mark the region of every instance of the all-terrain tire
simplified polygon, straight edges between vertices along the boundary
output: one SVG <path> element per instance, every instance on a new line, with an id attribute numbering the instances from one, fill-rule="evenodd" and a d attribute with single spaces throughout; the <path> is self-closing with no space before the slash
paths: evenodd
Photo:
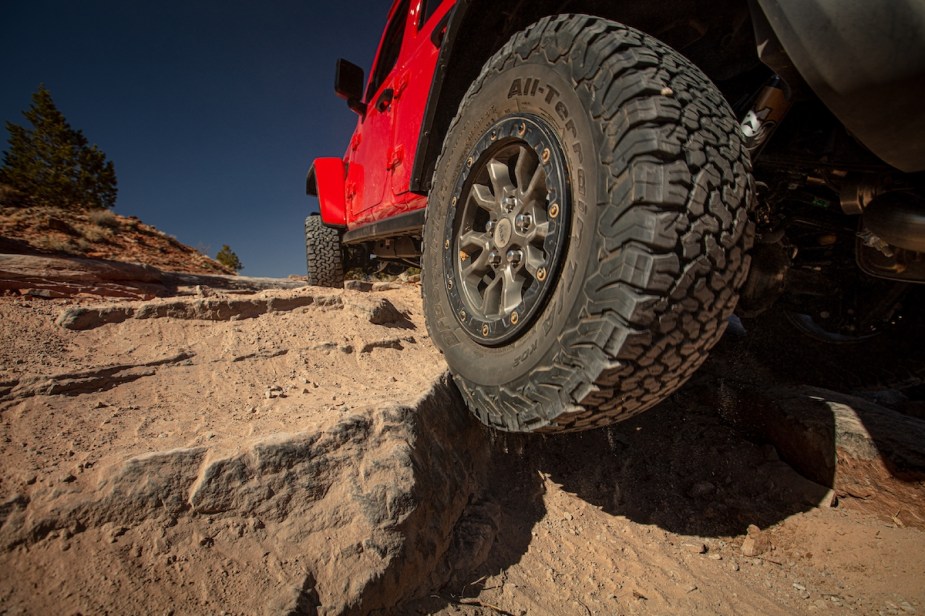
<path id="1" fill-rule="evenodd" d="M 565 15 L 541 20 L 515 36 L 489 60 L 465 96 L 450 127 L 436 167 L 424 231 L 423 298 L 428 331 L 444 355 L 468 406 L 485 424 L 507 431 L 571 431 L 588 429 L 625 419 L 662 401 L 693 374 L 722 335 L 747 272 L 753 228 L 747 215 L 754 195 L 751 167 L 733 114 L 720 92 L 697 67 L 661 42 L 621 24 L 589 16 Z M 542 219 L 564 225 L 563 248 L 514 237 L 521 218 L 502 224 L 493 221 L 519 205 L 518 199 L 487 194 L 486 165 L 494 187 L 521 196 L 524 184 L 517 179 L 517 154 L 499 153 L 492 141 L 528 135 L 535 125 L 540 145 L 524 142 L 522 152 L 535 148 L 549 186 L 545 201 L 523 225 Z M 497 302 L 498 272 L 518 274 L 508 301 Z M 483 230 L 478 205 L 503 203 Z M 537 256 L 529 272 L 520 265 L 531 252 L 549 260 L 540 273 Z M 508 156 L 509 180 L 495 184 L 499 161 Z M 547 224 L 539 237 L 560 236 Z M 557 156 L 566 180 L 555 180 Z M 494 252 L 485 257 L 474 244 Z M 529 320 L 513 314 L 530 310 Z"/>
<path id="2" fill-rule="evenodd" d="M 325 226 L 320 215 L 314 214 L 306 217 L 305 224 L 306 256 L 307 266 L 307 283 L 316 286 L 340 288 L 344 286 L 344 262 L 343 251 L 339 232 L 335 229 Z"/>

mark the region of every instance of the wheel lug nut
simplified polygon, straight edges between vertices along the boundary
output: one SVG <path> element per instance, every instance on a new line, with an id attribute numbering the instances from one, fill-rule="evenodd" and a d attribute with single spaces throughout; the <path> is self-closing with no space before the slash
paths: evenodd
<path id="1" fill-rule="evenodd" d="M 495 222 L 491 220 L 489 220 L 486 224 L 485 229 L 486 233 L 492 233 L 495 227 Z"/>
<path id="2" fill-rule="evenodd" d="M 511 212 L 515 208 L 517 204 L 517 199 L 512 195 L 504 198 L 502 202 L 502 206 L 507 212 Z"/>
<path id="3" fill-rule="evenodd" d="M 524 233 L 531 227 L 533 222 L 531 214 L 520 214 L 515 217 L 515 225 L 519 232 Z"/>
<path id="4" fill-rule="evenodd" d="M 496 267 L 500 266 L 501 262 L 501 256 L 497 252 L 493 251 L 489 254 L 488 261 L 492 267 Z"/>
<path id="5" fill-rule="evenodd" d="M 506 256 L 508 263 L 515 267 L 519 266 L 523 258 L 523 252 L 520 250 L 509 250 Z"/>

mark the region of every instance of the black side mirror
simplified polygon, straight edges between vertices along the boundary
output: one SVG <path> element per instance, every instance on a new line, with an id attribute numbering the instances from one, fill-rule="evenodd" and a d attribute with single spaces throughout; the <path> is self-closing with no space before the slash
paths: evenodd
<path id="1" fill-rule="evenodd" d="M 337 95 L 346 100 L 349 108 L 360 115 L 365 115 L 367 106 L 362 102 L 364 81 L 364 73 L 362 68 L 344 59 L 338 59 L 336 63 L 336 69 L 334 89 Z"/>

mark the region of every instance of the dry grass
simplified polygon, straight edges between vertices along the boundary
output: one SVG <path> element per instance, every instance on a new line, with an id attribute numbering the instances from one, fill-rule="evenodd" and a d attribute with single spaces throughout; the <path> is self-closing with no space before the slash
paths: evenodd
<path id="1" fill-rule="evenodd" d="M 105 228 L 98 226 L 92 226 L 88 227 L 85 227 L 82 231 L 83 238 L 92 243 L 105 242 L 109 243 L 113 235 L 113 232 L 111 228 Z"/>
<path id="2" fill-rule="evenodd" d="M 72 240 L 55 235 L 51 235 L 36 239 L 33 243 L 38 248 L 51 251 L 62 252 L 73 254 L 79 254 L 79 250 Z"/>
<path id="3" fill-rule="evenodd" d="M 98 226 L 113 229 L 120 228 L 121 224 L 117 216 L 112 211 L 105 209 L 98 209 L 90 211 L 88 215 L 90 222 Z"/>

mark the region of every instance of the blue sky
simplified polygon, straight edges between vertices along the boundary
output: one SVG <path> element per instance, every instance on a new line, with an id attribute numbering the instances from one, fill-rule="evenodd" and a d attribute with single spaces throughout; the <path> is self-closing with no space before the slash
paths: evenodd
<path id="1" fill-rule="evenodd" d="M 81 129 L 115 164 L 119 186 L 116 213 L 134 215 L 213 257 L 223 244 L 229 244 L 245 265 L 242 275 L 279 276 L 305 273 L 302 220 L 318 204 L 304 194 L 304 176 L 314 156 L 342 156 L 357 118 L 333 92 L 334 62 L 344 56 L 368 70 L 390 5 L 390 0 L 355 2 L 292 0 L 157 0 L 149 3 L 118 0 L 0 0 L 0 120 L 28 124 L 22 115 L 39 83 L 44 83 L 73 128 Z M 0 129 L 5 151 L 7 131 Z"/>

